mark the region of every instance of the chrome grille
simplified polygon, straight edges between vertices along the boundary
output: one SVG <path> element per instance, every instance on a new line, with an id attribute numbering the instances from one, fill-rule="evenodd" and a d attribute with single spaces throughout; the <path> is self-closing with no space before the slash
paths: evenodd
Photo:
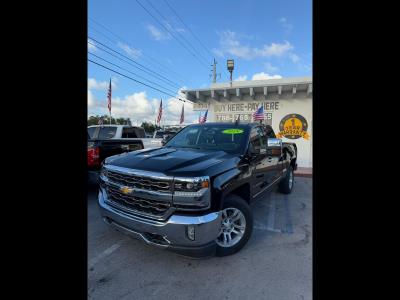
<path id="1" fill-rule="evenodd" d="M 119 184 L 147 190 L 171 193 L 171 182 L 167 180 L 160 180 L 152 178 L 146 177 L 137 176 L 130 174 L 123 174 L 116 172 L 108 170 L 107 173 L 108 180 L 115 183 Z"/>
<path id="2" fill-rule="evenodd" d="M 133 195 L 126 195 L 122 193 L 116 188 L 107 185 L 106 189 L 108 198 L 112 205 L 113 202 L 118 205 L 127 208 L 128 210 L 132 210 L 136 212 L 152 215 L 160 217 L 164 215 L 170 207 L 171 205 L 169 202 L 150 200 L 132 196 Z"/>

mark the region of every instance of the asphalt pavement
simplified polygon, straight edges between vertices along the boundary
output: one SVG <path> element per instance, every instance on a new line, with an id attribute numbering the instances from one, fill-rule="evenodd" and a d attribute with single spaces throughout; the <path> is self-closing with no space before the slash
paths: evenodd
<path id="1" fill-rule="evenodd" d="M 140 241 L 131 238 L 111 228 L 102 221 L 97 206 L 97 189 L 91 186 L 88 195 L 88 299 L 252 299 L 299 300 L 312 299 L 312 179 L 297 177 L 291 195 L 280 194 L 277 190 L 261 195 L 252 206 L 254 217 L 254 228 L 252 237 L 244 248 L 237 254 L 225 257 L 215 257 L 200 259 L 191 259 L 163 250 L 149 246 Z"/>

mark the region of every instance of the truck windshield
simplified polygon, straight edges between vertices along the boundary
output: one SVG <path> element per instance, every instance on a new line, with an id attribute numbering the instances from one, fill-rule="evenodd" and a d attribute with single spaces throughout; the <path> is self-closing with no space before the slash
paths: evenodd
<path id="1" fill-rule="evenodd" d="M 186 127 L 176 135 L 168 142 L 166 143 L 165 147 L 202 149 L 205 150 L 219 150 L 234 154 L 243 153 L 246 145 L 248 130 L 248 126 L 232 125 L 227 124 L 219 125 L 212 124 L 208 125 L 195 125 Z"/>

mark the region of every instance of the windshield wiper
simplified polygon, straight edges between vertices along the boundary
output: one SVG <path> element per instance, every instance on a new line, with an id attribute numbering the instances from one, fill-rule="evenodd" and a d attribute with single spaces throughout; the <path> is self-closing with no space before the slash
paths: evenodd
<path id="1" fill-rule="evenodd" d="M 189 146 L 175 146 L 175 148 L 179 148 L 192 149 L 203 149 L 199 147 L 192 147 L 194 146 L 187 147 Z"/>

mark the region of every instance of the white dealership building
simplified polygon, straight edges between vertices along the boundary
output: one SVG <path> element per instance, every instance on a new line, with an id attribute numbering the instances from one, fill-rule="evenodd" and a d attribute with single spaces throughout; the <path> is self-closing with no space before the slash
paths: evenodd
<path id="1" fill-rule="evenodd" d="M 252 114 L 256 111 L 258 107 L 263 106 L 264 110 L 264 123 L 272 126 L 277 136 L 282 138 L 284 142 L 295 142 L 298 149 L 298 167 L 312 168 L 312 77 L 294 77 L 289 78 L 262 80 L 240 81 L 234 81 L 231 83 L 214 83 L 209 88 L 185 90 L 182 92 L 186 95 L 186 99 L 194 103 L 193 109 L 203 115 L 208 109 L 208 115 L 207 122 L 233 122 L 239 118 L 241 122 L 253 122 Z"/>

